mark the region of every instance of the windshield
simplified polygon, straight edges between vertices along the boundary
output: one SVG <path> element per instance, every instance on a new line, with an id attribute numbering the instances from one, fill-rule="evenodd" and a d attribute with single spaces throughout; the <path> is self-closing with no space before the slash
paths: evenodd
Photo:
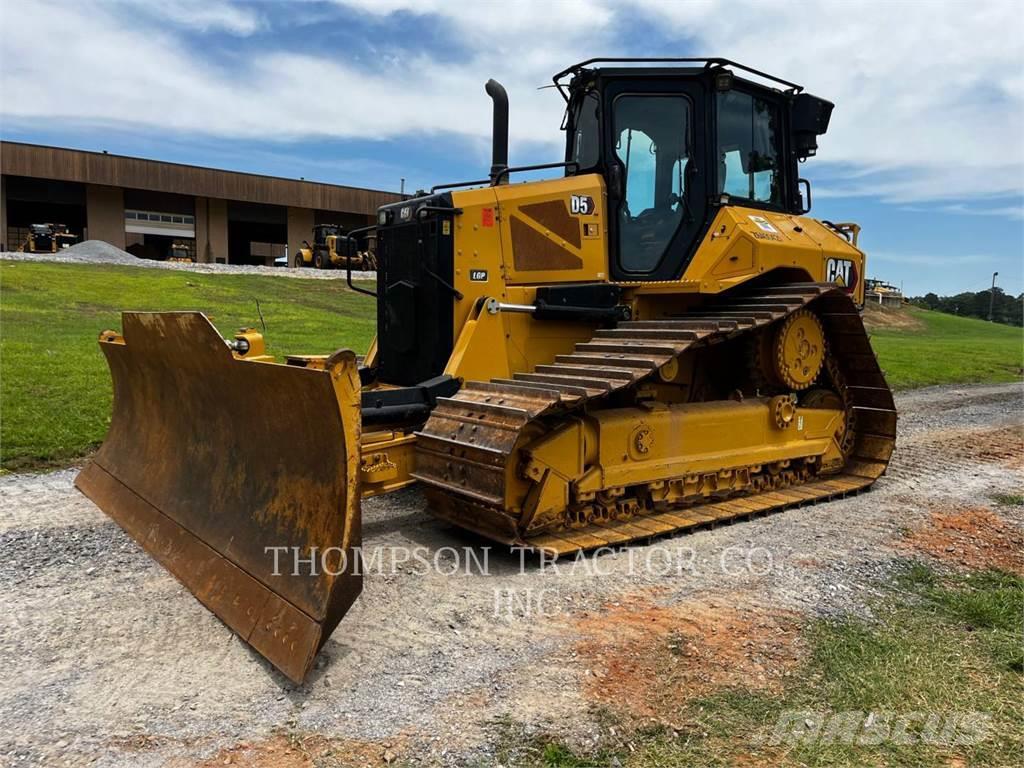
<path id="1" fill-rule="evenodd" d="M 719 154 L 718 193 L 764 203 L 782 204 L 782 180 L 778 146 L 779 121 L 777 108 L 768 102 L 737 90 L 718 93 L 718 142 Z"/>

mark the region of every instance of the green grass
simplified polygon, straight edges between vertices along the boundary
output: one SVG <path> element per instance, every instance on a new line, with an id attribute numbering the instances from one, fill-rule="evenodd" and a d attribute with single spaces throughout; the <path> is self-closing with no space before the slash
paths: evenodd
<path id="1" fill-rule="evenodd" d="M 789 677 L 782 693 L 774 694 L 732 688 L 680 703 L 671 727 L 631 731 L 620 724 L 617 737 L 608 737 L 591 752 L 579 754 L 560 743 L 541 736 L 508 750 L 522 764 L 541 766 L 607 765 L 614 757 L 626 768 L 670 765 L 943 766 L 955 764 L 1007 766 L 1024 764 L 1024 698 L 1021 694 L 1023 661 L 1020 633 L 1024 612 L 1024 578 L 997 571 L 946 576 L 912 562 L 877 606 L 875 620 L 852 618 L 814 621 L 805 631 L 810 649 L 805 663 Z M 919 712 L 922 717 L 909 720 L 908 735 L 926 734 L 925 714 L 938 713 L 940 731 L 952 712 L 980 713 L 987 718 L 981 729 L 984 738 L 972 744 L 897 743 L 893 738 L 877 738 L 878 743 L 855 743 L 865 735 L 892 736 L 893 730 L 880 724 Z M 788 712 L 797 730 L 807 732 L 805 718 L 826 724 L 815 738 L 802 737 L 794 742 L 775 737 L 777 722 Z M 837 713 L 849 713 L 854 740 L 823 737 L 841 721 L 830 719 Z M 868 713 L 875 713 L 874 731 L 863 726 Z M 960 732 L 969 735 L 973 726 L 965 725 Z"/>
<path id="2" fill-rule="evenodd" d="M 923 323 L 924 330 L 881 328 L 872 331 L 872 343 L 891 387 L 901 389 L 949 383 L 1006 382 L 1020 379 L 1024 356 L 1024 331 L 1019 328 L 910 307 L 906 312 Z"/>
<path id="3" fill-rule="evenodd" d="M 0 468 L 13 469 L 60 465 L 82 458 L 104 438 L 112 399 L 109 377 L 95 338 L 100 330 L 120 327 L 120 309 L 201 309 L 211 314 L 221 332 L 228 335 L 240 326 L 260 326 L 255 301 L 259 298 L 266 324 L 270 353 L 324 353 L 345 346 L 364 352 L 374 333 L 373 299 L 350 292 L 341 281 L 299 280 L 282 277 L 202 274 L 112 266 L 5 262 L 0 263 Z M 903 388 L 950 382 L 1010 381 L 1019 378 L 1022 359 L 1022 329 L 915 309 L 908 310 L 925 324 L 925 331 L 876 330 L 872 340 L 892 387 Z"/>
<path id="4" fill-rule="evenodd" d="M 1006 506 L 1024 506 L 1024 494 L 996 493 L 991 496 L 992 500 L 1001 505 Z"/>
<path id="5" fill-rule="evenodd" d="M 246 275 L 212 275 L 118 266 L 74 265 L 0 261 L 0 459 L 5 470 L 63 464 L 81 457 L 103 440 L 109 422 L 112 394 L 109 373 L 96 340 L 100 330 L 120 327 L 120 309 L 170 310 L 197 309 L 208 313 L 222 334 L 229 335 L 242 326 L 260 327 L 257 298 L 266 322 L 269 352 L 276 355 L 291 353 L 327 353 L 344 346 L 365 353 L 375 331 L 374 299 L 349 291 L 341 281 Z"/>

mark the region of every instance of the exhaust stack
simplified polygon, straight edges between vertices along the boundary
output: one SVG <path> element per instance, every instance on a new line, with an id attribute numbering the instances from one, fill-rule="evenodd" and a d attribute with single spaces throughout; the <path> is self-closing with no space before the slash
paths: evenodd
<path id="1" fill-rule="evenodd" d="M 484 88 L 493 101 L 492 152 L 492 165 L 490 171 L 491 184 L 497 183 L 500 176 L 508 167 L 508 149 L 509 115 L 508 97 L 505 89 L 500 83 L 493 79 L 489 79 Z"/>

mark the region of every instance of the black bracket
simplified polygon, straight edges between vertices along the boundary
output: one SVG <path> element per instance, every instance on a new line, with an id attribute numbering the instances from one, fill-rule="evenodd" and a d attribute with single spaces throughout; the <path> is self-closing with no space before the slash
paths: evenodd
<path id="1" fill-rule="evenodd" d="M 450 397 L 458 391 L 461 385 L 460 380 L 448 375 L 442 375 L 423 382 L 415 386 L 390 389 L 369 390 L 362 392 L 361 400 L 363 424 L 414 424 L 424 422 L 437 404 L 438 397 Z"/>

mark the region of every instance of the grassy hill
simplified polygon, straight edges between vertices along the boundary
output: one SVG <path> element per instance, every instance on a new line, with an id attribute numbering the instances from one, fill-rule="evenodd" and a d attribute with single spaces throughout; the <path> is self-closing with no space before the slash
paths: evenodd
<path id="1" fill-rule="evenodd" d="M 896 310 L 879 308 L 869 305 L 865 313 L 865 322 L 871 334 L 873 345 L 891 388 L 902 389 L 947 383 L 1005 382 L 1020 379 L 1024 362 L 1024 331 L 1018 328 L 911 307 Z"/>
<path id="2" fill-rule="evenodd" d="M 257 298 L 266 323 L 269 352 L 273 354 L 330 352 L 342 346 L 365 352 L 375 331 L 374 299 L 347 290 L 342 281 L 287 279 L 273 276 L 215 275 L 114 266 L 54 264 L 0 261 L 0 465 L 7 469 L 64 464 L 82 457 L 101 442 L 107 429 L 112 395 L 109 374 L 95 338 L 102 329 L 120 327 L 119 310 L 132 308 L 151 310 L 198 309 L 207 312 L 225 336 L 242 326 L 260 327 Z M 950 382 L 1010 381 L 1021 376 L 1022 332 L 1018 329 L 916 309 L 887 312 L 871 307 L 866 317 L 882 365 L 894 389 Z"/>
<path id="3" fill-rule="evenodd" d="M 250 275 L 216 275 L 104 265 L 79 265 L 0 261 L 0 466 L 9 469 L 67 463 L 86 454 L 103 440 L 109 421 L 112 391 L 108 370 L 96 339 L 101 330 L 120 327 L 120 309 L 171 310 L 195 309 L 205 311 L 225 336 L 243 326 L 260 327 L 257 298 L 267 327 L 268 351 L 272 354 L 326 353 L 345 346 L 365 353 L 375 331 L 374 299 L 347 290 L 342 280 L 295 279 Z"/>

